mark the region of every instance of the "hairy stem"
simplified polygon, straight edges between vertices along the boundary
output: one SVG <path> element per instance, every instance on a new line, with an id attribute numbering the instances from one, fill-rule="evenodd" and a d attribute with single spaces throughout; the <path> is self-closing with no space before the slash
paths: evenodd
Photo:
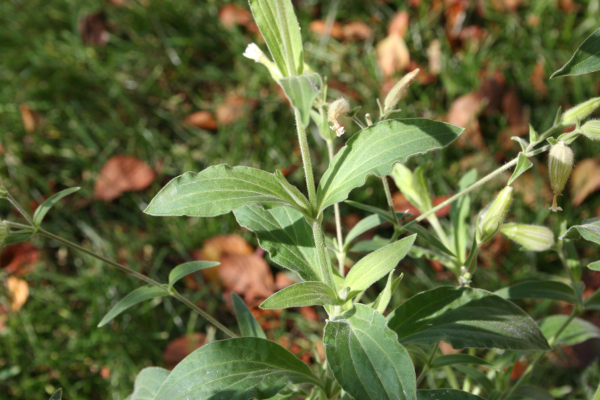
<path id="1" fill-rule="evenodd" d="M 334 211 L 336 228 L 338 247 L 338 253 L 337 257 L 338 261 L 338 269 L 341 276 L 344 277 L 345 273 L 344 262 L 345 264 L 345 253 L 343 250 L 343 241 L 339 203 L 334 203 Z M 330 163 L 334 156 L 334 145 L 332 140 L 328 140 L 327 143 L 329 157 Z"/>
<path id="2" fill-rule="evenodd" d="M 385 176 L 381 178 L 388 205 L 390 211 L 394 217 L 396 226 L 399 228 L 401 227 L 400 221 L 395 211 L 395 210 L 392 197 L 391 192 L 388 181 L 387 180 L 387 176 Z"/>
<path id="3" fill-rule="evenodd" d="M 7 190 L 6 192 L 6 197 L 19 212 L 27 221 L 31 226 L 35 226 L 32 219 L 29 215 Z"/>
<path id="4" fill-rule="evenodd" d="M 47 231 L 41 228 L 38 233 L 43 236 L 64 244 L 74 249 L 81 251 L 110 265 L 151 285 L 163 288 L 164 286 L 159 282 L 127 267 L 112 261 L 98 254 L 79 245 Z M 173 291 L 170 295 L 179 300 L 227 335 L 233 338 L 238 337 L 238 335 L 231 331 L 206 312 L 197 306 L 189 300 L 173 289 Z"/>
<path id="5" fill-rule="evenodd" d="M 327 260 L 328 255 L 327 255 L 321 223 L 315 220 L 312 225 L 313 230 L 313 234 L 318 255 L 320 268 L 321 276 L 325 284 L 326 284 L 332 288 L 337 292 L 335 289 L 336 288 L 333 282 L 332 272 L 329 267 Z"/>
<path id="6" fill-rule="evenodd" d="M 308 193 L 311 206 L 315 215 L 318 212 L 317 207 L 317 200 L 314 177 L 306 131 L 301 121 L 300 113 L 298 109 L 294 108 L 299 144 L 300 146 Z"/>

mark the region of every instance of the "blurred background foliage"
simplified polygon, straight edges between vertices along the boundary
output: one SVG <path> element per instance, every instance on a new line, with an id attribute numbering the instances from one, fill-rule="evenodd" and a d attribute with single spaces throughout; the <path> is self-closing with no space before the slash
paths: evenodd
<path id="1" fill-rule="evenodd" d="M 141 212 L 166 181 L 186 171 L 199 171 L 212 164 L 246 165 L 271 171 L 282 169 L 293 183 L 304 187 L 292 113 L 282 94 L 263 67 L 241 56 L 247 44 L 255 41 L 266 51 L 244 1 L 188 0 L 7 0 L 0 2 L 0 171 L 12 194 L 31 210 L 53 193 L 77 185 L 82 189 L 57 206 L 46 219 L 45 228 L 163 281 L 176 264 L 193 259 L 206 240 L 217 235 L 237 233 L 256 246 L 255 238 L 238 227 L 232 215 L 215 218 L 153 218 Z M 421 67 L 420 79 L 410 89 L 396 117 L 422 117 L 464 122 L 470 133 L 446 151 L 410 160 L 409 168 L 427 162 L 432 191 L 439 196 L 451 194 L 462 174 L 475 167 L 480 177 L 514 157 L 520 151 L 509 136 L 525 134 L 529 122 L 540 132 L 550 127 L 559 106 L 566 108 L 600 94 L 599 74 L 548 80 L 549 75 L 564 64 L 579 45 L 600 23 L 599 0 L 409 0 L 330 1 L 294 0 L 305 42 L 305 61 L 329 80 L 331 99 L 342 96 L 377 117 L 377 102 L 404 72 Z M 65 389 L 64 399 L 123 399 L 131 390 L 136 373 L 145 366 L 169 364 L 162 353 L 173 338 L 199 331 L 203 342 L 216 334 L 181 305 L 167 299 L 135 307 L 101 330 L 95 327 L 109 307 L 141 283 L 89 257 L 36 237 L 32 245 L 4 250 L 2 280 L 14 275 L 28 282 L 29 298 L 21 309 L 13 312 L 5 292 L 0 305 L 0 398 L 44 400 L 58 387 Z M 492 290 L 529 277 L 562 273 L 555 255 L 523 253 L 501 236 L 485 249 L 474 285 Z M 589 382 L 599 382 L 597 341 L 559 351 L 537 368 L 531 383 L 542 383 L 556 397 L 584 399 Z M 518 195 L 508 220 L 558 226 L 560 215 L 550 215 L 544 155 L 516 187 Z M 116 155 L 130 156 L 150 167 L 151 183 L 141 190 L 124 192 L 107 201 L 95 189 L 105 163 Z M 272 315 L 269 337 L 301 352 L 311 351 L 322 327 L 308 309 Z M 392 303 L 394 307 L 413 293 L 445 283 L 454 284 L 438 264 L 412 258 L 400 265 L 406 276 Z M 186 294 L 231 327 L 235 321 L 219 283 L 198 277 L 182 286 Z M 600 197 L 592 194 L 574 207 L 572 191 L 560 199 L 570 226 L 599 213 Z M 377 53 L 378 46 L 393 31 L 406 43 L 410 61 L 402 59 L 389 72 Z M 582 176 L 600 176 L 599 144 L 580 139 L 573 146 L 577 161 L 590 159 Z M 376 178 L 353 193 L 351 199 L 383 207 L 386 199 Z M 505 176 L 473 194 L 473 218 L 509 178 Z M 569 312 L 565 305 L 548 302 L 521 302 L 535 319 L 549 312 Z M 319 174 L 327 167 L 327 148 L 313 133 L 314 157 Z M 349 227 L 366 214 L 342 203 L 344 226 Z M 582 260 L 598 260 L 598 253 L 584 243 L 578 246 Z M 587 272 L 584 279 L 589 289 L 600 287 L 600 278 Z M 6 201 L 0 204 L 2 218 L 18 219 Z M 358 128 L 346 120 L 348 138 Z M 327 20 L 336 22 L 327 36 Z M 399 210 L 406 204 L 396 194 Z M 389 236 L 389 226 L 376 233 Z M 593 191 L 600 183 L 588 182 Z M 586 316 L 597 323 L 597 314 Z M 401 51 L 393 45 L 387 52 Z"/>

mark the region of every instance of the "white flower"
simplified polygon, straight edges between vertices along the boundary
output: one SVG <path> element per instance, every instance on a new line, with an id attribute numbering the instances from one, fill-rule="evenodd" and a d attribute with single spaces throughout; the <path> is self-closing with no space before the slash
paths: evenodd
<path id="1" fill-rule="evenodd" d="M 264 56 L 264 54 L 260 48 L 254 43 L 250 43 L 247 47 L 243 55 L 244 56 L 255 61 L 255 62 L 259 62 L 260 58 Z"/>

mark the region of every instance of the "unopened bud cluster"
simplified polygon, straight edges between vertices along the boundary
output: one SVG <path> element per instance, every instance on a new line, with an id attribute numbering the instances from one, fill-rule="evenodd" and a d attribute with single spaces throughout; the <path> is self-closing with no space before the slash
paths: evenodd
<path id="1" fill-rule="evenodd" d="M 501 226 L 500 231 L 512 240 L 518 243 L 528 250 L 533 251 L 544 251 L 550 249 L 554 244 L 554 236 L 552 231 L 548 228 L 541 226 L 529 225 L 523 224 L 509 223 Z"/>
<path id="2" fill-rule="evenodd" d="M 589 121 L 582 126 L 584 127 L 581 128 L 583 135 L 592 140 L 599 141 L 600 141 L 600 120 L 592 120 L 594 121 Z"/>
<path id="3" fill-rule="evenodd" d="M 494 201 L 480 218 L 479 231 L 480 237 L 484 243 L 496 233 L 500 226 L 502 224 L 511 205 L 513 197 L 513 188 L 510 186 L 506 186 L 498 195 Z"/>
<path id="4" fill-rule="evenodd" d="M 562 117 L 561 121 L 563 124 L 572 125 L 577 123 L 577 121 L 581 121 L 600 106 L 600 96 L 589 100 L 574 107 L 565 112 Z"/>
<path id="5" fill-rule="evenodd" d="M 340 99 L 334 101 L 329 107 L 328 114 L 328 118 L 334 125 L 330 128 L 335 131 L 338 137 L 345 133 L 345 128 L 339 123 L 338 118 L 346 114 L 350 111 L 350 106 L 347 100 L 343 98 L 338 98 Z"/>
<path id="6" fill-rule="evenodd" d="M 407 74 L 399 81 L 396 84 L 390 91 L 387 95 L 384 101 L 384 113 L 393 110 L 400 100 L 403 94 L 414 80 L 420 71 L 418 68 Z"/>
<path id="7" fill-rule="evenodd" d="M 573 151 L 562 141 L 560 141 L 550 148 L 549 155 L 548 168 L 550 176 L 551 185 L 554 195 L 552 206 L 550 209 L 554 212 L 562 211 L 562 208 L 557 206 L 557 198 L 562 192 L 570 176 L 573 167 L 574 159 Z"/>

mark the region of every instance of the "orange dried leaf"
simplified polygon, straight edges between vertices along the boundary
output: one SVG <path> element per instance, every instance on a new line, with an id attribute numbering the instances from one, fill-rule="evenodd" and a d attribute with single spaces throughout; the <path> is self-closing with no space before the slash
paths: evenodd
<path id="1" fill-rule="evenodd" d="M 206 337 L 203 333 L 194 333 L 190 335 L 184 335 L 169 342 L 163 353 L 163 361 L 169 370 L 173 368 L 193 351 L 199 348 L 204 344 Z"/>
<path id="2" fill-rule="evenodd" d="M 536 91 L 541 97 L 545 97 L 548 93 L 548 89 L 546 85 L 546 80 L 544 66 L 544 60 L 539 60 L 536 64 L 531 75 L 530 80 Z"/>
<path id="3" fill-rule="evenodd" d="M 217 130 L 217 121 L 210 112 L 206 111 L 197 111 L 187 116 L 184 121 L 189 124 L 193 125 L 199 128 L 207 130 Z"/>
<path id="4" fill-rule="evenodd" d="M 246 111 L 250 106 L 248 100 L 240 96 L 236 95 L 230 95 L 226 97 L 224 102 L 217 107 L 216 112 L 216 117 L 218 122 L 223 125 L 230 125 L 244 115 Z"/>
<path id="5" fill-rule="evenodd" d="M 37 120 L 35 113 L 29 108 L 27 104 L 23 103 L 19 105 L 19 107 L 24 127 L 27 133 L 31 133 L 35 131 L 37 124 L 36 120 Z"/>
<path id="6" fill-rule="evenodd" d="M 13 311 L 19 311 L 26 302 L 29 296 L 29 290 L 27 282 L 14 276 L 9 276 L 6 283 L 10 297 L 11 307 Z"/>
<path id="7" fill-rule="evenodd" d="M 246 302 L 250 302 L 255 299 L 265 299 L 275 292 L 275 287 L 274 279 L 269 266 L 264 259 L 253 254 L 249 255 L 243 255 L 233 254 L 220 257 L 221 264 L 218 268 L 218 275 L 225 289 L 236 293 L 244 297 Z"/>
<path id="8" fill-rule="evenodd" d="M 314 20 L 309 25 L 309 30 L 319 35 L 325 35 L 327 26 L 326 21 L 322 20 Z M 340 40 L 344 37 L 344 34 L 341 23 L 334 21 L 332 25 L 331 29 L 329 33 L 330 37 Z"/>
<path id="9" fill-rule="evenodd" d="M 153 181 L 155 177 L 155 173 L 149 165 L 142 161 L 132 157 L 119 155 L 111 158 L 105 163 L 100 172 L 94 187 L 94 198 L 108 201 L 117 198 L 127 191 L 138 191 L 147 188 Z"/>
<path id="10" fill-rule="evenodd" d="M 372 34 L 372 30 L 368 25 L 363 22 L 351 22 L 343 26 L 342 31 L 343 29 L 343 35 L 346 40 L 353 41 L 367 40 Z"/>
<path id="11" fill-rule="evenodd" d="M 230 254 L 248 255 L 253 254 L 254 250 L 252 246 L 245 241 L 240 235 L 219 235 L 205 241 L 202 249 L 191 251 L 192 258 L 197 261 L 216 261 L 220 262 L 222 256 Z M 201 270 L 203 276 L 208 282 L 218 277 L 218 267 L 214 267 Z M 193 276 L 188 274 L 185 279 L 185 283 L 193 289 L 197 289 L 197 285 Z"/>
<path id="12" fill-rule="evenodd" d="M 409 66 L 410 60 L 410 56 L 408 48 L 402 37 L 397 34 L 392 34 L 387 37 L 378 43 L 376 47 L 376 52 L 379 65 L 385 77 L 391 77 L 396 72 L 405 70 Z"/>
<path id="13" fill-rule="evenodd" d="M 570 193 L 572 197 L 571 203 L 575 206 L 579 206 L 589 195 L 600 188 L 600 166 L 598 161 L 592 158 L 588 158 L 578 162 L 572 173 L 570 181 Z"/>
<path id="14" fill-rule="evenodd" d="M 387 33 L 389 35 L 395 34 L 400 36 L 400 37 L 404 38 L 407 30 L 409 26 L 409 15 L 406 11 L 402 11 L 395 14 L 388 26 Z"/>
<path id="15" fill-rule="evenodd" d="M 251 12 L 247 9 L 237 5 L 233 4 L 228 4 L 223 6 L 219 10 L 219 19 L 221 22 L 227 29 L 231 29 L 237 25 L 246 26 L 253 22 Z"/>
<path id="16" fill-rule="evenodd" d="M 0 265 L 5 273 L 20 276 L 24 276 L 35 267 L 40 257 L 40 252 L 30 243 L 24 242 L 6 246 L 2 251 L 0 259 Z"/>

